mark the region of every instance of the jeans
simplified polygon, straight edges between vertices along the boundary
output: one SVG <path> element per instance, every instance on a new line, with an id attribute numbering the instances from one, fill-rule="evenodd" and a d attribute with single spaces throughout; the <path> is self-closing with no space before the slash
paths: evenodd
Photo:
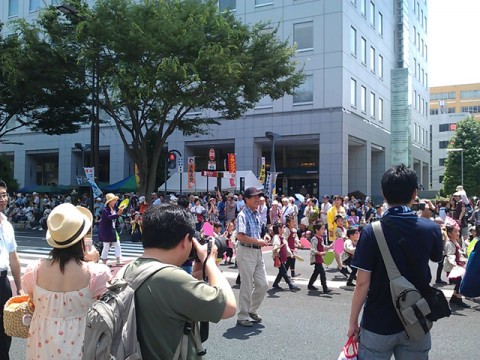
<path id="1" fill-rule="evenodd" d="M 390 360 L 393 354 L 395 359 L 396 360 L 427 360 L 429 351 L 431 348 L 431 337 L 429 332 L 422 340 L 415 342 L 409 339 L 404 331 L 396 334 L 388 335 L 382 335 L 371 332 L 361 327 L 360 334 L 360 341 L 358 351 L 358 360 Z"/>

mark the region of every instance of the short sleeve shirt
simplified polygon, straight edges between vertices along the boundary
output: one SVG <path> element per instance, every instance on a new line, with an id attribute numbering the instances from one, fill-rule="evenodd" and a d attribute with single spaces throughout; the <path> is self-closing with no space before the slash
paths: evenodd
<path id="1" fill-rule="evenodd" d="M 135 301 L 137 320 L 137 332 L 142 354 L 144 359 L 172 359 L 176 349 L 183 335 L 185 323 L 193 321 L 207 321 L 216 323 L 220 321 L 226 306 L 226 298 L 223 290 L 205 283 L 194 278 L 182 269 L 172 265 L 157 272 L 143 283 L 135 293 Z M 187 359 L 199 359 L 195 347 L 195 342 L 192 334 L 189 338 Z M 136 259 L 127 270 L 126 275 L 146 262 L 157 261 L 152 259 Z"/>
<path id="2" fill-rule="evenodd" d="M 236 226 L 237 233 L 242 233 L 250 237 L 257 239 L 261 239 L 261 225 L 260 216 L 257 210 L 253 211 L 248 208 L 249 207 L 245 207 L 239 214 L 237 218 L 237 228 Z"/>
<path id="3" fill-rule="evenodd" d="M 17 247 L 14 234 L 14 230 L 12 226 L 4 214 L 0 213 L 0 221 L 1 219 L 0 226 L 0 271 L 8 270 L 9 266 L 9 253 L 16 251 L 16 247 Z"/>
<path id="4" fill-rule="evenodd" d="M 392 220 L 401 230 L 401 235 L 386 225 L 382 224 L 385 237 L 393 258 L 401 274 L 414 284 L 422 283 L 422 278 L 430 283 L 431 279 L 429 260 L 436 262 L 442 261 L 443 255 L 443 244 L 439 225 L 430 220 L 420 218 L 408 208 L 402 207 L 409 210 L 399 213 L 394 213 L 391 208 L 385 216 Z M 352 266 L 371 273 L 371 280 L 367 298 L 365 304 L 361 324 L 365 329 L 377 334 L 386 335 L 396 334 L 404 330 L 393 305 L 389 285 L 389 281 L 384 262 L 382 257 L 371 224 L 362 231 L 352 262 Z M 403 250 L 398 241 L 401 237 L 404 237 L 418 267 L 423 274 L 418 274 L 411 266 Z"/>

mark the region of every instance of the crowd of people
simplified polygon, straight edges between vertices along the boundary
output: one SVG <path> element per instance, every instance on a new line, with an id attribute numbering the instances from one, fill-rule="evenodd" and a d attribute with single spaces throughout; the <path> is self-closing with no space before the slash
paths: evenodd
<path id="1" fill-rule="evenodd" d="M 382 189 L 385 200 L 382 204 L 374 204 L 370 198 L 357 199 L 353 196 L 325 195 L 320 199 L 307 194 L 303 197 L 276 196 L 270 200 L 257 188 L 248 188 L 242 193 L 224 193 L 164 196 L 156 193 L 151 194 L 151 204 L 144 197 L 133 194 L 105 194 L 104 198 L 95 199 L 93 215 L 88 209 L 89 201 L 86 194 L 77 199 L 61 196 L 14 194 L 8 196 L 5 183 L 0 182 L 0 251 L 0 283 L 3 303 L 12 295 L 5 269 L 11 268 L 18 294 L 26 291 L 41 309 L 35 312 L 30 331 L 26 358 L 44 358 L 67 351 L 54 336 L 61 333 L 72 343 L 65 357 L 81 358 L 84 321 L 87 307 L 106 290 L 105 284 L 112 276 L 107 260 L 110 247 L 114 248 L 116 265 L 122 265 L 119 234 L 126 229 L 132 236 L 132 241 L 142 241 L 145 252 L 141 258 L 131 263 L 132 269 L 150 261 L 159 261 L 174 265 L 174 269 L 160 272 L 139 289 L 139 309 L 137 314 L 143 321 L 138 335 L 142 351 L 151 355 L 162 354 L 162 358 L 171 358 L 175 350 L 173 337 L 180 337 L 185 317 L 194 321 L 217 321 L 237 314 L 237 325 L 251 327 L 264 320 L 258 312 L 269 287 L 262 248 L 271 246 L 274 265 L 279 270 L 271 288 L 282 291 L 280 281 L 284 280 L 292 292 L 301 290 L 294 280 L 301 274 L 295 268 L 300 249 L 308 249 L 312 271 L 307 287 L 307 291 L 319 291 L 316 285 L 318 277 L 323 293 L 329 294 L 324 266 L 327 254 L 334 256 L 336 269 L 354 291 L 348 334 L 357 337 L 361 330 L 359 359 L 375 359 L 377 353 L 402 355 L 406 348 L 427 356 L 431 345 L 429 334 L 421 343 L 413 343 L 402 336 L 402 327 L 391 302 L 386 271 L 370 223 L 380 221 L 393 257 L 401 273 L 408 279 L 431 278 L 429 260 L 438 263 L 435 281 L 439 287 L 449 282 L 455 286 L 449 305 L 459 308 L 469 308 L 459 290 L 468 255 L 480 237 L 480 200 L 469 198 L 461 185 L 448 201 L 433 201 L 417 198 L 417 179 L 415 171 L 398 165 L 387 171 L 382 179 Z M 11 222 L 15 224 L 25 220 L 34 229 L 47 229 L 46 240 L 52 248 L 49 258 L 30 265 L 20 280 L 20 268 Z M 401 226 L 424 274 L 414 274 L 396 241 L 399 234 L 384 224 L 388 220 Z M 207 257 L 207 247 L 196 240 L 205 230 L 205 224 L 210 224 L 214 235 L 224 238 L 226 248 L 222 258 L 215 259 L 217 248 L 212 249 L 213 257 Z M 230 285 L 218 269 L 220 261 L 238 267 L 238 308 Z M 169 319 L 172 331 L 163 335 L 172 341 L 156 342 L 158 319 Z M 85 237 L 92 227 L 104 245 L 99 255 Z M 9 338 L 3 333 L 0 329 L 0 358 L 8 359 Z M 388 346 L 378 350 L 375 345 L 381 336 L 388 337 Z M 180 307 L 179 298 L 188 298 L 199 306 Z M 166 286 L 176 289 L 170 297 L 160 290 Z M 197 285 L 206 274 L 210 284 Z M 191 254 L 192 247 L 196 249 L 200 265 Z M 172 317 L 159 309 L 166 309 L 179 317 Z M 68 318 L 68 321 L 52 322 L 53 318 Z M 360 327 L 358 319 L 363 308 L 363 318 Z M 193 340 L 189 352 L 195 352 Z M 423 242 L 415 241 L 420 235 Z"/>

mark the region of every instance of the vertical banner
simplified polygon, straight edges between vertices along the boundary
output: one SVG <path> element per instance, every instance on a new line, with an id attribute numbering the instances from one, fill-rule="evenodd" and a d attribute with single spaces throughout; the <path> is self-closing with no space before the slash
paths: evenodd
<path id="1" fill-rule="evenodd" d="M 277 173 L 273 173 L 269 172 L 267 176 L 266 185 L 265 183 L 264 192 L 265 194 L 269 194 L 267 195 L 273 200 L 276 195 L 276 185 Z"/>
<path id="2" fill-rule="evenodd" d="M 140 179 L 138 166 L 135 162 L 134 166 L 135 182 L 136 182 L 137 190 L 140 189 Z"/>
<path id="3" fill-rule="evenodd" d="M 265 157 L 261 157 L 261 164 L 260 171 L 259 180 L 263 185 L 265 182 L 266 170 Z"/>
<path id="4" fill-rule="evenodd" d="M 195 157 L 188 157 L 187 171 L 188 175 L 188 188 L 191 189 L 195 187 Z"/>
<path id="5" fill-rule="evenodd" d="M 229 171 L 232 175 L 232 177 L 230 179 L 230 185 L 231 187 L 235 187 L 235 183 L 236 165 L 236 154 L 232 153 L 229 153 L 228 156 L 228 167 Z"/>
<path id="6" fill-rule="evenodd" d="M 269 171 L 268 174 L 266 176 L 266 180 L 264 186 L 264 193 L 266 198 L 270 198 L 271 200 L 270 185 L 271 174 Z"/>
<path id="7" fill-rule="evenodd" d="M 96 198 L 101 196 L 102 194 L 102 192 L 95 182 L 94 177 L 94 168 L 92 167 L 85 167 L 84 169 L 86 177 L 86 178 L 92 189 L 94 197 Z"/>

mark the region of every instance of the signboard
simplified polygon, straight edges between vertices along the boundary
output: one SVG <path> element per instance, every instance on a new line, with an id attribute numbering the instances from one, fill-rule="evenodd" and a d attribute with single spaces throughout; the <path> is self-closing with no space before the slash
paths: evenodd
<path id="1" fill-rule="evenodd" d="M 263 184 L 264 184 L 266 175 L 266 166 L 265 157 L 261 157 L 261 161 L 260 172 L 259 181 Z"/>
<path id="2" fill-rule="evenodd" d="M 229 153 L 228 156 L 228 168 L 230 173 L 234 175 L 236 173 L 236 154 L 232 153 Z M 233 178 L 230 178 L 230 186 L 235 187 L 235 176 L 231 177 Z"/>
<path id="3" fill-rule="evenodd" d="M 214 161 L 208 161 L 208 170 L 216 170 L 216 162 Z"/>
<path id="4" fill-rule="evenodd" d="M 216 171 L 202 171 L 201 174 L 202 176 L 211 177 L 218 177 L 219 173 Z"/>
<path id="5" fill-rule="evenodd" d="M 209 151 L 209 159 L 210 161 L 214 161 L 215 159 L 215 152 L 214 148 L 210 148 Z"/>
<path id="6" fill-rule="evenodd" d="M 184 167 L 183 157 L 179 156 L 177 158 L 177 163 L 178 171 L 179 173 L 183 173 Z"/>
<path id="7" fill-rule="evenodd" d="M 188 188 L 190 189 L 195 187 L 195 157 L 188 157 L 187 171 L 188 173 Z"/>

